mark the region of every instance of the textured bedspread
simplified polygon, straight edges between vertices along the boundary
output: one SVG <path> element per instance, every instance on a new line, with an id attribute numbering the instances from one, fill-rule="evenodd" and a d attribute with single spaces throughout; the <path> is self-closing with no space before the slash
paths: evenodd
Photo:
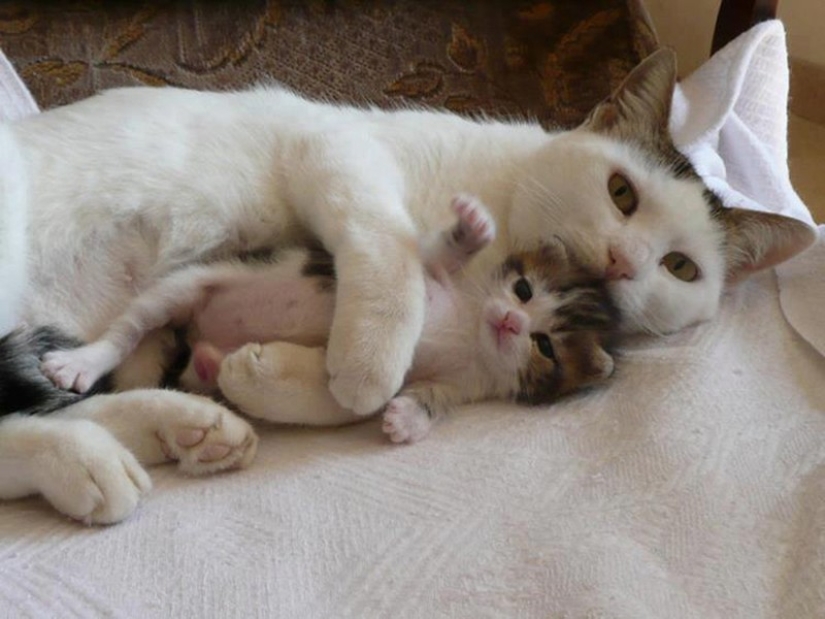
<path id="1" fill-rule="evenodd" d="M 419 445 L 399 447 L 386 443 L 376 422 L 329 431 L 263 428 L 260 455 L 250 470 L 209 479 L 185 479 L 169 468 L 153 469 L 156 488 L 128 522 L 109 528 L 86 528 L 62 518 L 38 499 L 0 504 L 0 617 L 77 617 L 450 617 L 803 618 L 825 617 L 825 360 L 790 328 L 781 313 L 775 276 L 768 272 L 748 282 L 727 299 L 717 321 L 663 340 L 640 339 L 627 347 L 613 385 L 544 410 L 495 405 L 475 407 L 450 417 Z M 825 260 L 822 243 L 814 249 Z"/>
<path id="2" fill-rule="evenodd" d="M 814 347 L 823 343 L 821 299 L 825 299 L 825 242 L 781 269 L 783 316 L 775 273 L 756 276 L 726 298 L 720 316 L 712 322 L 664 339 L 639 339 L 627 345 L 611 386 L 542 410 L 492 404 L 471 408 L 451 416 L 420 444 L 400 447 L 386 442 L 376 421 L 342 429 L 315 430 L 263 427 L 259 458 L 249 470 L 208 479 L 186 479 L 167 466 L 152 470 L 156 488 L 128 522 L 109 528 L 86 528 L 62 517 L 38 498 L 0 504 L 0 618 L 196 618 L 467 617 L 811 619 L 825 617 L 825 359 Z M 26 102 L 8 65 L 0 66 L 0 104 L 9 117 L 27 112 Z M 789 317 L 808 341 L 787 323 Z"/>

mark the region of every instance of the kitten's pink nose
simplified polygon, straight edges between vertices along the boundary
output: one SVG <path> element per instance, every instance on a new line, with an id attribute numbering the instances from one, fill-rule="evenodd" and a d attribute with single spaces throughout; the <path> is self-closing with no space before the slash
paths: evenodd
<path id="1" fill-rule="evenodd" d="M 630 258 L 622 251 L 615 247 L 610 247 L 608 254 L 609 262 L 605 274 L 606 279 L 610 280 L 627 279 L 632 279 L 636 276 L 636 271 Z"/>
<path id="2" fill-rule="evenodd" d="M 513 313 L 508 311 L 502 319 L 497 323 L 496 328 L 499 333 L 506 332 L 516 335 L 520 334 L 522 326 L 520 322 Z"/>

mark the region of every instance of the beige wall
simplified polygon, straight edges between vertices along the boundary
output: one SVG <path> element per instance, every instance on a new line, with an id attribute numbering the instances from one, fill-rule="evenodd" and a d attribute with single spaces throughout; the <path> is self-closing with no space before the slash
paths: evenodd
<path id="1" fill-rule="evenodd" d="M 657 33 L 662 44 L 673 47 L 678 52 L 680 75 L 687 75 L 707 59 L 710 50 L 714 25 L 721 0 L 692 0 L 688 1 L 672 0 L 645 0 L 645 4 L 656 28 Z M 822 0 L 811 0 L 818 2 Z"/>
<path id="2" fill-rule="evenodd" d="M 821 0 L 779 0 L 779 16 L 785 24 L 788 35 L 788 44 L 790 55 L 795 58 L 820 65 L 825 66 L 825 2 Z"/>
<path id="3" fill-rule="evenodd" d="M 679 55 L 681 71 L 683 75 L 693 70 L 707 58 L 711 43 L 713 30 L 720 0 L 646 0 L 645 4 L 653 20 L 662 43 L 674 47 Z M 779 0 L 779 16 L 784 22 L 788 36 L 789 54 L 794 58 L 825 66 L 825 0 Z"/>

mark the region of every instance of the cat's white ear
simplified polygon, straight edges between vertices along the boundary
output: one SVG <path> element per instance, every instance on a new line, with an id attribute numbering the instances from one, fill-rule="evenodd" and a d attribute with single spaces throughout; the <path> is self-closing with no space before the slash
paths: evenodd
<path id="1" fill-rule="evenodd" d="M 632 70 L 613 94 L 596 106 L 582 126 L 593 131 L 631 135 L 638 137 L 648 135 L 652 137 L 668 133 L 668 125 L 673 94 L 677 73 L 675 53 L 669 49 L 660 49 L 649 56 Z"/>
<path id="2" fill-rule="evenodd" d="M 724 225 L 726 237 L 726 246 L 725 250 L 728 284 L 735 284 L 755 272 L 775 266 L 791 258 L 808 248 L 816 240 L 816 232 L 808 225 L 795 219 L 776 214 L 758 212 L 735 208 L 722 208 L 718 217 Z"/>

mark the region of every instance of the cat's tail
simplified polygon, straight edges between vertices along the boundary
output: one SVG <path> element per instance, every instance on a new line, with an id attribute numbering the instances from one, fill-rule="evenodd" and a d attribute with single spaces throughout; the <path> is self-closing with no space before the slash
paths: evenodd
<path id="1" fill-rule="evenodd" d="M 0 417 L 11 414 L 40 415 L 49 413 L 59 410 L 97 393 L 111 391 L 111 376 L 102 377 L 87 393 L 80 394 L 58 388 L 40 370 L 41 357 L 47 352 L 60 349 L 73 349 L 84 343 L 67 335 L 53 327 L 39 327 L 32 329 L 18 329 L 0 339 Z"/>
<path id="2" fill-rule="evenodd" d="M 22 152 L 10 127 L 7 123 L 0 122 L 0 336 L 9 333 L 20 321 L 27 278 L 27 190 L 27 177 Z"/>

